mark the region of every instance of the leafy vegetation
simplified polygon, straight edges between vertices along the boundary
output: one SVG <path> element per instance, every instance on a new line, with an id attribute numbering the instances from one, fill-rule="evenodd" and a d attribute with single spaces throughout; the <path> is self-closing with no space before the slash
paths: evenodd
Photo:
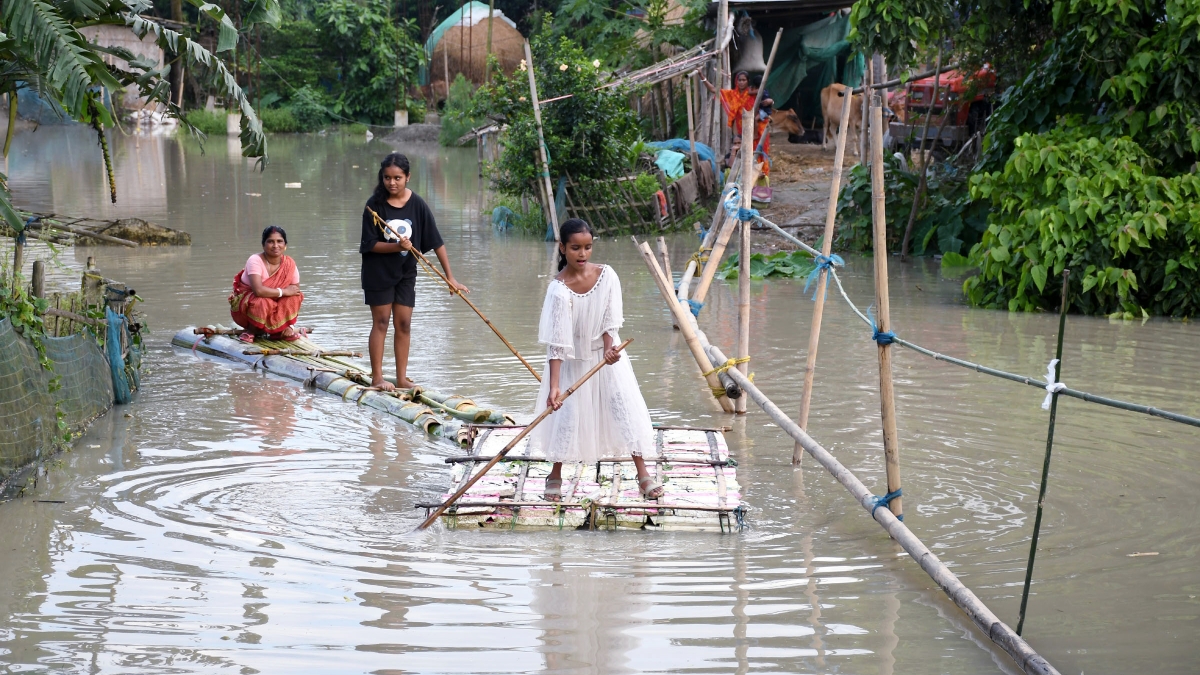
<path id="1" fill-rule="evenodd" d="M 930 167 L 927 183 L 927 190 L 914 223 L 913 251 L 916 255 L 947 254 L 962 254 L 979 241 L 986 228 L 986 204 L 972 201 L 967 196 L 968 170 L 949 162 L 941 162 Z M 838 211 L 839 224 L 836 244 L 839 249 L 862 252 L 871 251 L 873 246 L 873 228 L 871 210 L 871 178 L 867 166 L 860 164 L 853 167 L 839 198 Z M 896 157 L 884 156 L 888 250 L 897 250 L 908 220 L 919 179 L 919 172 L 906 170 Z"/>
<path id="2" fill-rule="evenodd" d="M 973 305 L 1031 311 L 1058 306 L 1058 271 L 1072 268 L 1072 308 L 1089 313 L 1194 315 L 1196 215 L 1195 173 L 1200 147 L 1200 0 L 1052 0 L 1012 4 L 987 0 L 957 0 L 942 4 L 921 0 L 860 0 L 853 9 L 854 38 L 862 48 L 884 52 L 890 64 L 909 65 L 925 59 L 939 46 L 947 47 L 953 60 L 970 69 L 986 61 L 995 67 L 1006 90 L 989 124 L 981 158 L 970 179 L 970 193 L 949 202 L 966 205 L 971 198 L 992 207 L 983 240 L 971 248 L 969 260 L 980 272 L 964 286 Z"/>
<path id="3" fill-rule="evenodd" d="M 444 146 L 456 146 L 461 137 L 476 128 L 483 125 L 486 118 L 477 116 L 473 109 L 474 86 L 459 72 L 449 88 L 441 122 L 441 129 L 439 133 L 439 143 Z"/>
<path id="4" fill-rule="evenodd" d="M 668 21 L 668 11 L 672 8 L 667 0 L 648 0 L 644 3 L 620 3 L 615 10 L 612 3 L 604 0 L 564 0 L 554 14 L 552 27 L 553 35 L 570 37 L 609 67 L 624 69 L 640 68 L 658 61 L 669 48 L 688 49 L 713 36 L 704 26 L 708 3 L 703 0 L 683 0 L 678 3 L 686 11 L 681 19 Z"/>
<path id="5" fill-rule="evenodd" d="M 637 120 L 620 87 L 598 88 L 607 81 L 598 59 L 589 58 L 578 44 L 566 37 L 551 37 L 548 25 L 531 43 L 539 95 L 542 100 L 570 96 L 542 106 L 542 125 L 553 178 L 569 173 L 575 180 L 607 178 L 627 172 L 636 158 L 632 153 L 639 139 Z M 483 87 L 476 93 L 472 116 L 503 120 L 508 125 L 501 158 L 490 170 L 491 180 L 500 192 L 513 196 L 536 194 L 535 182 L 542 170 L 538 164 L 538 136 L 529 95 L 528 73 L 522 68 L 509 77 L 498 73 L 490 86 Z"/>
<path id="6" fill-rule="evenodd" d="M 5 0 L 0 8 L 0 91 L 13 92 L 22 87 L 33 89 L 39 97 L 62 110 L 67 117 L 93 126 L 100 139 L 113 200 L 117 197 L 104 129 L 114 124 L 113 113 L 103 102 L 115 92 L 127 87 L 135 88 L 142 97 L 162 105 L 170 115 L 181 118 L 187 128 L 196 132 L 169 96 L 168 70 L 158 68 L 156 61 L 139 57 L 120 47 L 101 47 L 88 41 L 80 32 L 81 27 L 100 24 L 128 25 L 138 37 L 151 36 L 162 49 L 176 53 L 217 91 L 231 98 L 242 112 L 241 144 L 245 156 L 265 158 L 266 137 L 247 96 L 225 64 L 204 46 L 141 15 L 153 9 L 148 0 L 115 0 L 103 3 L 92 0 L 52 3 L 41 0 Z M 220 6 L 200 0 L 188 0 L 199 12 L 219 25 L 218 53 L 232 49 L 238 43 L 238 32 Z M 246 18 L 246 25 L 278 22 L 278 0 L 256 0 Z M 12 207 L 6 179 L 0 182 L 0 215 L 16 232 L 24 228 L 24 222 Z M 104 61 L 106 56 L 118 57 L 111 64 Z"/>
<path id="7" fill-rule="evenodd" d="M 1128 137 L 1099 140 L 1082 127 L 1066 126 L 1044 134 L 1025 134 L 1014 141 L 1014 150 L 1002 171 L 980 174 L 972 180 L 972 194 L 993 204 L 994 215 L 981 243 L 972 248 L 971 258 L 982 270 L 963 285 L 973 304 L 1015 310 L 1053 309 L 1058 306 L 1061 284 L 1058 280 L 1063 268 L 1071 268 L 1072 308 L 1091 314 L 1115 314 L 1126 317 L 1154 314 L 1189 316 L 1200 311 L 1200 177 L 1193 172 L 1166 178 L 1156 173 L 1162 163 Z"/>
<path id="8" fill-rule="evenodd" d="M 805 278 L 816 268 L 812 257 L 805 251 L 781 251 L 772 254 L 752 253 L 750 257 L 750 273 L 751 279 L 761 280 L 769 277 L 792 278 Z M 730 254 L 717 270 L 714 276 L 723 279 L 737 279 L 739 274 L 739 257 L 737 252 Z"/>

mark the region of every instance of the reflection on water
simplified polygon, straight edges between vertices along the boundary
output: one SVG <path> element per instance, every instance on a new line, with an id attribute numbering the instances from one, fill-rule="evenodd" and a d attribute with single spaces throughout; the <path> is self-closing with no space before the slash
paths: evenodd
<path id="1" fill-rule="evenodd" d="M 359 214 L 386 146 L 343 136 L 275 138 L 269 169 L 259 174 L 226 143 L 132 137 L 115 139 L 120 204 L 108 204 L 94 139 L 85 129 L 45 129 L 17 136 L 7 167 L 20 206 L 95 217 L 135 215 L 192 233 L 189 249 L 83 248 L 64 254 L 72 267 L 94 254 L 104 274 L 128 281 L 144 298 L 151 325 L 145 387 L 136 403 L 100 420 L 28 498 L 0 505 L 0 662 L 5 672 L 505 672 L 606 673 L 635 672 L 1013 672 L 1012 666 L 818 466 L 790 467 L 792 442 L 757 411 L 735 421 L 719 414 L 633 247 L 624 239 L 600 242 L 596 256 L 622 274 L 633 365 L 657 421 L 725 425 L 752 514 L 744 535 L 441 531 L 408 535 L 419 519 L 411 506 L 442 491 L 452 448 L 375 413 L 261 374 L 169 348 L 170 335 L 187 323 L 227 322 L 229 282 L 270 223 L 285 226 L 305 284 L 304 321 L 323 345 L 365 351 L 369 323 L 358 285 Z M 1063 672 L 1193 672 L 1200 629 L 1197 515 L 1198 435 L 1171 423 L 1063 399 L 1027 637 Z M 1038 390 L 994 380 L 899 350 L 895 363 L 908 525 L 1004 620 L 1015 621 L 1046 431 Z M 553 258 L 543 241 L 491 235 L 473 152 L 413 147 L 414 189 L 427 198 L 439 220 L 458 277 L 475 291 L 471 298 L 525 354 L 537 354 L 536 323 Z M 1071 317 L 1062 378 L 1074 387 L 1198 414 L 1200 346 L 1192 324 L 1153 320 L 1144 325 Z M 967 310 L 958 299 L 958 285 L 921 263 L 894 270 L 893 310 L 897 331 L 931 348 L 1032 376 L 1042 373 L 1054 347 L 1055 317 Z M 467 394 L 485 405 L 529 416 L 537 384 L 473 314 L 424 278 L 419 282 L 411 369 L 421 380 Z M 810 428 L 817 438 L 869 484 L 883 486 L 875 346 L 844 306 L 827 311 Z M 787 410 L 797 407 L 811 304 L 792 281 L 771 281 L 753 287 L 753 365 L 759 385 Z M 701 321 L 711 338 L 728 349 L 734 342 L 734 295 L 718 282 Z M 871 295 L 870 260 L 856 259 L 844 275 L 850 292 L 867 304 Z M 690 256 L 695 237 L 683 233 L 670 239 L 675 260 Z"/>

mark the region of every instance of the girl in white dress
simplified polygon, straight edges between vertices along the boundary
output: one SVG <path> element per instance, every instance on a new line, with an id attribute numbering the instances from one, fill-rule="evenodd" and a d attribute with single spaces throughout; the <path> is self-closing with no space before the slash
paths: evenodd
<path id="1" fill-rule="evenodd" d="M 659 499 L 664 489 L 648 474 L 643 457 L 656 457 L 651 419 L 627 355 L 614 349 L 620 342 L 618 331 L 623 324 L 621 284 L 612 267 L 590 263 L 594 233 L 585 221 L 572 217 L 560 227 L 559 273 L 549 284 L 540 320 L 539 341 L 547 346 L 547 367 L 537 400 L 537 414 L 551 406 L 557 410 L 530 433 L 531 450 L 542 452 L 554 465 L 546 481 L 545 499 L 557 502 L 561 497 L 563 461 L 593 464 L 602 458 L 631 456 L 637 469 L 640 492 L 648 499 Z M 563 387 L 569 386 L 603 359 L 609 365 L 601 369 L 562 404 L 556 403 Z"/>

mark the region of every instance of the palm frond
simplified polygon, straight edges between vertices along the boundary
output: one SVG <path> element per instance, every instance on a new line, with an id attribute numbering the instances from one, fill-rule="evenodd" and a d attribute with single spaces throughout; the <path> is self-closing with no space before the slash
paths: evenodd
<path id="1" fill-rule="evenodd" d="M 139 38 L 151 33 L 160 47 L 181 55 L 190 67 L 201 66 L 207 68 L 219 93 L 229 96 L 235 100 L 242 115 L 240 138 L 243 156 L 260 158 L 260 165 L 266 161 L 266 138 L 260 121 L 247 96 L 223 62 L 203 46 L 181 34 L 136 14 L 126 13 L 123 18 Z M 155 99 L 167 104 L 171 115 L 182 118 L 182 112 L 169 101 L 169 96 Z M 150 83 L 154 78 L 146 78 L 144 70 L 141 75 L 130 73 L 134 81 Z M 141 91 L 157 96 L 152 87 Z M 131 61 L 131 67 L 138 67 Z"/>
<path id="2" fill-rule="evenodd" d="M 18 51 L 26 52 L 40 72 L 44 73 L 51 88 L 58 94 L 52 97 L 73 117 L 87 117 L 86 95 L 88 88 L 94 85 L 94 79 L 106 70 L 102 61 L 78 31 L 64 19 L 55 6 L 42 0 L 5 0 L 0 15 Z"/>

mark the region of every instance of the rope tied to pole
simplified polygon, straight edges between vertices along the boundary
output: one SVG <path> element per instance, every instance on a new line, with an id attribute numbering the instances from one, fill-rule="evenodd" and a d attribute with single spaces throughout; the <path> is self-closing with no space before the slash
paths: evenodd
<path id="1" fill-rule="evenodd" d="M 844 266 L 845 262 L 843 258 L 835 253 L 828 256 L 819 253 L 814 259 L 816 265 L 807 277 L 804 292 L 807 293 L 810 285 L 818 281 L 820 273 L 823 271 L 827 272 L 824 287 L 827 288 L 829 281 L 829 273 L 834 266 Z M 813 290 L 812 300 L 815 302 L 817 298 L 817 293 L 821 291 L 820 287 Z"/>
<path id="2" fill-rule="evenodd" d="M 728 359 L 725 363 L 707 372 L 703 373 L 703 377 L 707 378 L 711 375 L 715 375 L 726 371 L 731 368 L 743 363 L 748 363 L 751 359 L 750 355 L 745 357 L 733 358 Z"/>
<path id="3" fill-rule="evenodd" d="M 873 506 L 871 512 L 873 518 L 875 511 L 882 507 L 887 507 L 892 500 L 903 496 L 902 488 L 897 489 L 882 496 L 878 496 L 872 495 L 872 502 Z M 898 520 L 903 521 L 903 514 L 897 516 Z"/>
<path id="4" fill-rule="evenodd" d="M 1056 379 L 1056 367 L 1060 360 L 1056 358 L 1048 362 L 1046 377 L 1047 383 L 1045 387 L 1047 393 L 1041 405 L 1041 410 L 1049 410 L 1053 396 L 1067 388 L 1064 383 Z"/>
<path id="5" fill-rule="evenodd" d="M 722 200 L 723 206 L 727 213 L 735 217 L 740 221 L 749 221 L 758 219 L 762 216 L 757 209 L 749 208 L 740 206 L 741 199 L 740 192 L 740 186 L 736 183 L 732 183 L 725 189 Z"/>
<path id="6" fill-rule="evenodd" d="M 682 301 L 687 303 L 691 312 L 693 316 L 698 317 L 701 309 L 704 305 L 704 303 L 689 298 L 688 300 Z"/>
<path id="7" fill-rule="evenodd" d="M 895 343 L 898 338 L 893 331 L 882 332 L 879 330 L 872 312 L 873 305 L 868 307 L 867 312 L 867 317 L 873 332 L 871 339 L 881 346 L 886 346 Z"/>

